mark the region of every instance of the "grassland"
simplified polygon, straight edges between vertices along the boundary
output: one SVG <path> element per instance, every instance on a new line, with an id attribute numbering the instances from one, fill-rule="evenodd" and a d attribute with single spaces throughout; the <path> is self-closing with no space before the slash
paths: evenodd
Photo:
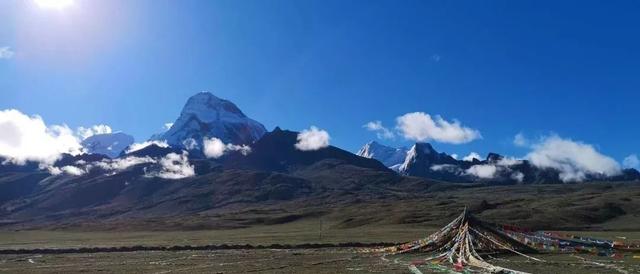
<path id="1" fill-rule="evenodd" d="M 424 253 L 383 258 L 378 254 L 364 254 L 353 248 L 323 248 L 319 249 L 287 249 L 187 251 L 145 251 L 116 253 L 70 254 L 0 255 L 0 273 L 97 273 L 316 273 L 407 273 L 407 264 L 424 257 Z M 138 245 L 153 246 L 225 244 L 239 244 L 264 245 L 276 243 L 282 244 L 359 242 L 399 242 L 420 238 L 438 228 L 410 225 L 364 226 L 359 228 L 341 229 L 321 229 L 318 222 L 301 221 L 282 225 L 259 226 L 243 229 L 194 231 L 108 232 L 56 231 L 0 231 L 0 249 L 39 248 L 105 247 Z M 640 259 L 634 259 L 630 253 L 621 259 L 584 255 L 580 258 L 567 254 L 563 255 L 540 255 L 547 263 L 535 263 L 519 257 L 503 256 L 491 260 L 495 264 L 535 273 L 619 273 L 618 268 L 631 273 L 640 271 Z M 581 231 L 571 233 L 613 239 L 625 237 L 629 240 L 640 240 L 640 232 L 623 232 Z M 430 269 L 428 265 L 419 267 L 423 272 L 430 273 Z"/>
<path id="2" fill-rule="evenodd" d="M 9 226 L 0 231 L 0 249 L 73 248 L 99 247 L 192 245 L 247 244 L 252 245 L 359 242 L 363 243 L 402 242 L 424 237 L 450 221 L 466 206 L 481 219 L 493 222 L 513 224 L 543 229 L 570 230 L 572 234 L 608 239 L 625 239 L 629 241 L 640 241 L 639 223 L 640 187 L 635 185 L 624 185 L 584 184 L 586 185 L 486 187 L 481 188 L 441 190 L 415 197 L 396 199 L 356 199 L 334 202 L 292 201 L 258 207 L 244 206 L 222 212 L 204 212 L 197 215 L 176 216 L 169 221 L 121 219 L 117 221 L 85 223 L 79 226 L 65 226 L 52 230 L 12 230 Z M 425 256 L 420 254 L 381 258 L 380 254 L 363 254 L 352 248 L 323 248 L 319 249 L 269 249 L 174 251 L 149 251 L 98 253 L 0 255 L 0 272 L 7 273 L 243 273 L 407 273 L 407 264 Z M 503 256 L 490 259 L 494 264 L 535 273 L 639 273 L 640 260 L 629 254 L 614 258 L 582 254 L 577 257 L 570 254 L 557 255 L 541 255 L 546 263 L 535 263 L 511 256 Z M 214 222 L 222 225 L 190 225 L 186 227 L 207 227 L 199 230 L 186 230 L 185 223 L 197 224 Z M 429 274 L 429 264 L 419 268 Z M 223 228 L 231 223 L 242 228 Z"/>
<path id="3" fill-rule="evenodd" d="M 0 231 L 0 249 L 61 248 L 102 247 L 109 247 L 141 245 L 147 246 L 196 245 L 219 244 L 242 244 L 259 245 L 282 244 L 319 243 L 334 243 L 357 242 L 367 243 L 386 242 L 401 242 L 423 237 L 438 228 L 426 228 L 415 225 L 411 226 L 392 225 L 380 226 L 365 226 L 356 228 L 344 229 L 320 228 L 323 226 L 315 219 L 314 221 L 303 221 L 278 225 L 260 226 L 238 229 L 190 231 L 135 231 L 131 232 L 115 231 L 92 232 L 82 231 Z"/>
<path id="4" fill-rule="evenodd" d="M 328 248 L 324 249 L 266 250 L 236 250 L 160 252 L 152 251 L 117 253 L 30 255 L 0 255 L 0 272 L 7 273 L 183 273 L 408 273 L 407 264 L 424 258 L 425 254 L 418 254 L 384 257 L 379 254 L 364 254 L 355 249 L 349 248 L 336 249 Z M 505 267 L 535 273 L 638 273 L 640 269 L 640 260 L 636 259 L 630 254 L 618 259 L 588 255 L 578 255 L 563 254 L 559 255 L 537 255 L 546 262 L 541 263 L 514 256 L 502 256 L 489 259 L 491 263 Z M 428 263 L 418 267 L 425 273 L 435 273 Z"/>

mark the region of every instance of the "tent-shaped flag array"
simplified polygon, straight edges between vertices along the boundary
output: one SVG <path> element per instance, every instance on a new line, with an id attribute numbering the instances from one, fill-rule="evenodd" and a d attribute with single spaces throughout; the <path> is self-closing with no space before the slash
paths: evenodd
<path id="1" fill-rule="evenodd" d="M 493 273 L 525 273 L 519 271 L 493 265 L 484 260 L 482 254 L 513 253 L 538 262 L 545 262 L 532 256 L 537 253 L 560 252 L 584 252 L 613 254 L 617 250 L 629 251 L 638 250 L 639 246 L 610 241 L 553 232 L 534 231 L 513 226 L 493 224 L 479 220 L 465 209 L 457 218 L 441 229 L 425 238 L 390 247 L 362 250 L 366 252 L 379 252 L 390 255 L 412 252 L 419 252 L 432 253 L 430 256 L 419 262 L 413 262 L 410 266 L 410 270 L 415 273 L 421 273 L 415 265 L 424 264 L 441 272 L 458 272 L 477 271 Z"/>

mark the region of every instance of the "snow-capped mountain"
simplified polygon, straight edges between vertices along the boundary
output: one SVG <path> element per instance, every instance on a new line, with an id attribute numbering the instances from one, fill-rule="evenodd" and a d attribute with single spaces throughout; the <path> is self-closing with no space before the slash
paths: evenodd
<path id="1" fill-rule="evenodd" d="M 191 149 L 202 148 L 202 141 L 205 137 L 209 138 L 214 137 L 221 139 L 224 143 L 243 144 L 250 144 L 257 140 L 266 133 L 266 129 L 261 123 L 249 118 L 232 102 L 219 98 L 208 92 L 201 92 L 189 98 L 182 111 L 179 118 L 173 124 L 170 129 L 162 134 L 151 137 L 157 140 L 166 140 L 168 144 L 174 147 L 181 147 Z"/>
<path id="2" fill-rule="evenodd" d="M 100 154 L 105 155 L 111 158 L 115 158 L 119 156 L 121 152 L 127 148 L 130 145 L 134 143 L 134 139 L 132 136 L 119 132 L 114 133 L 100 134 L 91 136 L 86 139 L 82 141 L 82 145 L 86 150 L 87 153 L 92 154 Z"/>
<path id="3" fill-rule="evenodd" d="M 537 167 L 527 160 L 504 157 L 495 153 L 489 153 L 484 161 L 475 159 L 471 161 L 457 160 L 445 153 L 438 153 L 429 143 L 416 143 L 407 153 L 405 161 L 395 171 L 403 175 L 414 176 L 453 182 L 485 182 L 511 184 L 561 183 L 560 170 L 552 168 Z M 596 174 L 587 174 L 585 180 L 590 181 L 598 180 L 607 181 L 631 181 L 640 179 L 640 173 L 634 169 L 626 169 L 616 176 L 607 176 Z"/>
<path id="4" fill-rule="evenodd" d="M 402 164 L 398 170 L 401 174 L 416 176 L 426 176 L 432 173 L 431 167 L 435 165 L 454 165 L 460 163 L 456 159 L 445 153 L 439 153 L 428 143 L 416 143 L 407 153 L 407 155 Z"/>
<path id="5" fill-rule="evenodd" d="M 357 153 L 357 155 L 362 157 L 375 159 L 381 162 L 388 167 L 393 167 L 403 163 L 406 157 L 407 152 L 407 148 L 403 147 L 399 148 L 395 148 L 387 146 L 380 144 L 375 141 L 371 141 L 363 146 Z"/>

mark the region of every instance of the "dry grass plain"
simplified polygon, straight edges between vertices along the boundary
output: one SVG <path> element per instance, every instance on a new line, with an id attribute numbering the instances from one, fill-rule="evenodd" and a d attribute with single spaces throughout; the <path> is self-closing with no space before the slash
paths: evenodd
<path id="1" fill-rule="evenodd" d="M 382 257 L 378 254 L 363 254 L 352 248 L 326 249 L 268 250 L 231 250 L 209 251 L 184 251 L 174 252 L 162 251 L 115 253 L 34 255 L 0 255 L 0 272 L 7 273 L 409 273 L 407 264 L 426 256 L 418 254 L 389 257 Z M 511 256 L 502 256 L 488 260 L 496 265 L 533 273 L 640 273 L 640 261 L 628 254 L 622 259 L 584 255 L 578 257 L 568 254 L 559 255 L 538 255 L 537 257 L 544 259 L 544 263 L 529 261 L 521 257 Z M 423 273 L 440 273 L 427 265 L 418 267 Z"/>
<path id="2" fill-rule="evenodd" d="M 379 254 L 359 253 L 357 248 L 320 248 L 316 249 L 261 249 L 239 250 L 183 251 L 138 251 L 134 252 L 12 255 L 0 255 L 0 272 L 7 273 L 296 273 L 409 273 L 406 265 L 427 256 L 420 254 L 383 257 Z M 90 232 L 68 231 L 0 231 L 0 249 L 17 249 L 130 246 L 134 245 L 155 246 L 224 244 L 250 244 L 254 245 L 316 243 L 371 242 L 399 242 L 421 237 L 436 229 L 405 225 L 366 227 L 350 229 L 315 229 L 319 224 L 315 222 L 296 222 L 288 224 L 252 227 L 247 229 L 163 232 Z M 520 257 L 504 255 L 491 260 L 494 264 L 534 273 L 625 273 L 640 273 L 640 259 L 634 259 L 632 253 L 618 259 L 581 254 L 579 258 L 569 254 L 555 255 L 544 254 L 539 256 L 547 263 L 536 263 Z M 583 231 L 573 233 L 612 239 L 625 236 L 629 240 L 640 240 L 640 232 L 593 232 Z M 419 267 L 423 273 L 438 273 L 427 264 Z"/>
<path id="3" fill-rule="evenodd" d="M 172 229 L 164 222 L 142 222 L 133 226 L 128 219 L 121 222 L 96 222 L 50 230 L 13 230 L 7 227 L 0 231 L 0 250 L 13 249 L 109 247 L 136 246 L 162 247 L 191 245 L 196 246 L 228 244 L 270 245 L 275 244 L 339 243 L 358 242 L 362 243 L 405 242 L 426 236 L 456 217 L 465 206 L 469 206 L 480 219 L 498 223 L 518 224 L 526 227 L 553 228 L 560 230 L 576 230 L 573 234 L 609 239 L 624 237 L 628 241 L 640 241 L 639 219 L 640 186 L 635 184 L 584 184 L 586 185 L 506 186 L 441 190 L 414 197 L 389 200 L 349 200 L 332 203 L 315 203 L 295 201 L 258 208 L 244 207 L 221 214 L 205 213 L 170 220 L 176 224 L 192 222 L 244 223 L 244 228 L 210 228 L 199 230 Z M 427 255 L 415 254 L 384 258 L 379 254 L 364 254 L 353 248 L 317 248 L 313 249 L 268 249 L 176 251 L 149 251 L 94 253 L 0 255 L 0 272 L 5 273 L 304 273 L 408 273 L 408 264 Z M 640 254 L 625 254 L 616 258 L 583 254 L 576 257 L 569 254 L 542 254 L 547 263 L 536 263 L 512 256 L 501 256 L 490 260 L 493 264 L 534 273 L 640 273 L 640 259 L 634 258 Z M 254 221 L 271 219 L 284 220 L 291 215 L 305 217 L 281 223 Z M 425 273 L 434 272 L 428 264 L 419 268 Z M 307 214 L 319 211 L 323 214 Z M 197 225 L 187 227 L 208 227 Z"/>

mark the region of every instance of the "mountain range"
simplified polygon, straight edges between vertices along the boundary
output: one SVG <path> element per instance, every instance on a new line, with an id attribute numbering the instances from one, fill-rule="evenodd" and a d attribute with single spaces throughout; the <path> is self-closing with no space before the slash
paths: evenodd
<path id="1" fill-rule="evenodd" d="M 561 171 L 553 168 L 535 166 L 528 160 L 509 158 L 490 152 L 484 160 L 475 159 L 465 160 L 459 160 L 445 153 L 437 152 L 429 143 L 416 143 L 408 151 L 404 148 L 394 148 L 382 145 L 376 142 L 369 142 L 357 154 L 363 157 L 376 159 L 383 163 L 390 168 L 405 176 L 414 176 L 437 180 L 453 182 L 486 182 L 496 184 L 539 184 L 564 183 L 560 175 Z M 607 176 L 603 174 L 586 174 L 586 181 L 640 181 L 640 172 L 632 168 L 622 170 L 620 174 L 615 176 Z"/>
<path id="2" fill-rule="evenodd" d="M 152 222 L 162 227 L 244 227 L 251 224 L 286 222 L 326 213 L 326 205 L 359 204 L 366 200 L 376 199 L 383 201 L 416 197 L 437 189 L 494 184 L 528 184 L 561 183 L 558 170 L 536 167 L 526 160 L 511 159 L 492 153 L 484 160 L 463 161 L 437 151 L 429 143 L 416 143 L 410 148 L 393 148 L 374 142 L 367 143 L 357 154 L 332 146 L 303 151 L 297 147 L 299 133 L 277 127 L 269 132 L 258 122 L 248 117 L 233 103 L 208 93 L 199 93 L 188 99 L 178 118 L 166 132 L 154 135 L 143 147 L 136 147 L 131 137 L 123 133 L 95 135 L 83 141 L 86 154 L 61 156 L 53 165 L 47 166 L 34 162 L 19 164 L 0 158 L 0 225 L 12 228 L 91 227 L 145 226 Z M 632 181 L 640 179 L 638 171 L 630 169 L 615 177 L 590 174 L 587 180 Z M 219 140 L 218 153 L 212 156 L 208 147 L 213 139 Z M 259 208 L 269 208 L 269 215 L 261 215 Z M 290 205 L 290 210 L 283 209 L 282 204 Z"/>

